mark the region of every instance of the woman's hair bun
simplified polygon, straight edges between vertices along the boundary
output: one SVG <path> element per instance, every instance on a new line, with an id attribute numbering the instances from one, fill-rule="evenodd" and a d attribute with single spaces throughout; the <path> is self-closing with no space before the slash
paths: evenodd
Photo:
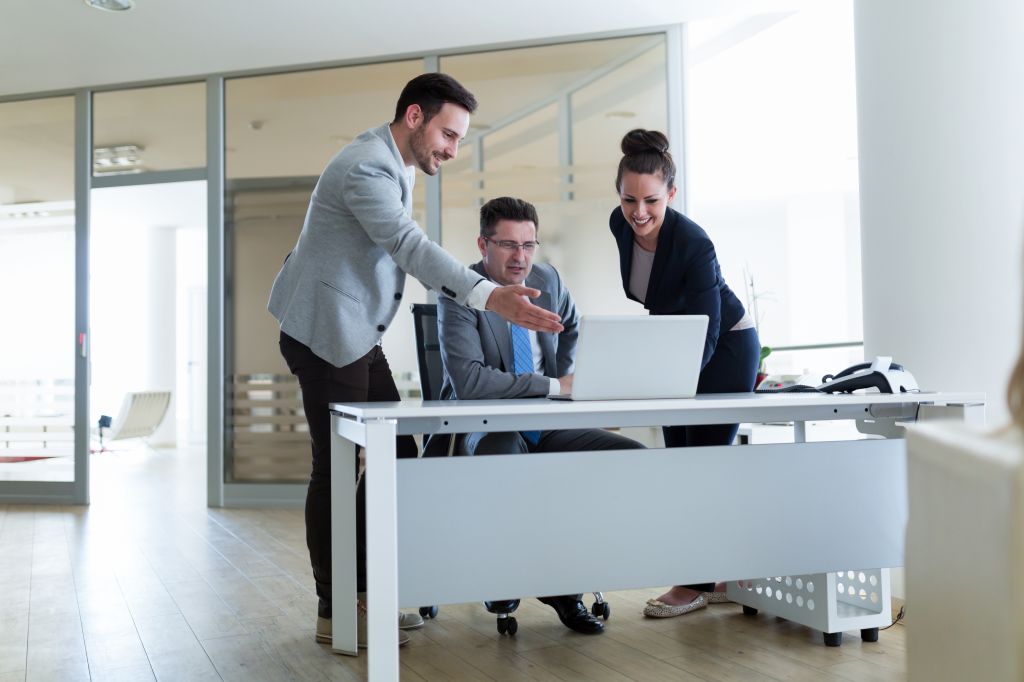
<path id="1" fill-rule="evenodd" d="M 669 145 L 667 137 L 661 132 L 642 129 L 633 129 L 623 137 L 621 144 L 622 153 L 627 156 L 652 152 L 662 154 L 669 152 Z"/>

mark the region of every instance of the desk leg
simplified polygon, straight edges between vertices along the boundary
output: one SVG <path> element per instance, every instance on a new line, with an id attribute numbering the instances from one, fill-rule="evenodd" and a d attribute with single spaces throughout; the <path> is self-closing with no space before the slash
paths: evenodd
<path id="1" fill-rule="evenodd" d="M 399 676 L 398 638 L 397 509 L 396 420 L 377 420 L 366 423 L 366 484 L 368 633 L 368 680 L 398 681 Z"/>
<path id="2" fill-rule="evenodd" d="M 355 502 L 356 498 L 356 445 L 337 433 L 336 422 L 339 418 L 332 415 L 331 428 L 331 505 L 332 579 L 332 651 L 354 656 L 358 655 L 356 615 L 356 562 L 355 558 L 356 532 Z"/>

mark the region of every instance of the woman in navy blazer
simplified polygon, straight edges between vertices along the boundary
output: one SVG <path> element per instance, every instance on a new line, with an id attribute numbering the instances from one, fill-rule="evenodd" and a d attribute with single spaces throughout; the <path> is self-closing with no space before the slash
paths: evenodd
<path id="1" fill-rule="evenodd" d="M 643 304 L 652 315 L 706 314 L 709 318 L 697 394 L 753 391 L 759 359 L 760 346 L 754 322 L 723 279 L 713 243 L 703 228 L 668 206 L 676 194 L 675 167 L 666 137 L 660 132 L 638 129 L 628 132 L 621 142 L 623 157 L 619 164 L 616 185 L 621 204 L 610 215 L 610 228 L 618 246 L 623 285 L 627 297 Z M 710 584 L 676 586 L 660 597 L 649 601 L 644 615 L 659 617 L 680 615 L 706 606 L 709 601 L 722 601 L 725 597 Z M 666 447 L 677 447 L 731 444 L 738 430 L 738 424 L 695 426 L 666 426 L 663 430 Z"/>

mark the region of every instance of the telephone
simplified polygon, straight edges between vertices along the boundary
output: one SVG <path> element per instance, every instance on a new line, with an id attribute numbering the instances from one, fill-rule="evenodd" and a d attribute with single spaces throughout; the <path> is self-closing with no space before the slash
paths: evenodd
<path id="1" fill-rule="evenodd" d="M 913 376 L 899 364 L 893 363 L 891 357 L 878 357 L 872 362 L 867 362 L 854 365 L 843 370 L 835 375 L 825 374 L 820 385 L 816 387 L 818 391 L 833 393 L 849 393 L 861 389 L 875 388 L 882 393 L 899 393 L 920 392 L 917 383 Z"/>

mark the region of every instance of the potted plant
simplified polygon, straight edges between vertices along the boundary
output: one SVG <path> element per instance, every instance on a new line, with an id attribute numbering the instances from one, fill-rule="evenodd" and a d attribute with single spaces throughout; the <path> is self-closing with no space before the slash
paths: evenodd
<path id="1" fill-rule="evenodd" d="M 767 375 L 765 364 L 766 358 L 771 354 L 772 350 L 770 346 L 762 346 L 760 352 L 758 372 L 757 372 L 755 384 L 755 389 L 760 385 Z"/>
<path id="2" fill-rule="evenodd" d="M 744 282 L 747 301 L 747 310 L 752 314 L 755 328 L 760 336 L 762 317 L 762 313 L 759 309 L 759 303 L 760 299 L 775 300 L 769 296 L 765 296 L 771 292 L 759 293 L 748 265 L 744 265 Z M 762 346 L 760 351 L 759 362 L 755 383 L 755 390 L 767 376 L 765 361 L 772 351 L 770 346 Z"/>

